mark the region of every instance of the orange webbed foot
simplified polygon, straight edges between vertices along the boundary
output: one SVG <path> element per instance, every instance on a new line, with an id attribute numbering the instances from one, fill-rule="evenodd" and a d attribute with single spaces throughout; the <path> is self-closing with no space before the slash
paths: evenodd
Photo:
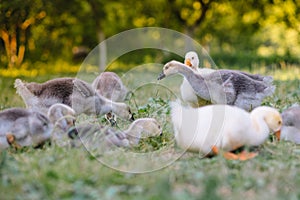
<path id="1" fill-rule="evenodd" d="M 251 152 L 242 151 L 239 155 L 239 160 L 243 161 L 251 159 L 257 156 L 258 154 L 259 153 Z"/>
<path id="2" fill-rule="evenodd" d="M 230 160 L 239 160 L 239 156 L 236 154 L 229 152 L 224 152 L 223 155 L 224 158 Z"/>
<path id="3" fill-rule="evenodd" d="M 237 154 L 236 154 L 229 152 L 224 152 L 223 154 L 224 158 L 228 159 L 229 160 L 236 160 L 245 161 L 253 158 L 257 156 L 258 154 L 259 153 L 251 152 L 242 151 L 241 153 Z"/>
<path id="4" fill-rule="evenodd" d="M 218 155 L 219 151 L 218 147 L 214 146 L 213 146 L 211 150 L 212 151 L 214 155 Z"/>

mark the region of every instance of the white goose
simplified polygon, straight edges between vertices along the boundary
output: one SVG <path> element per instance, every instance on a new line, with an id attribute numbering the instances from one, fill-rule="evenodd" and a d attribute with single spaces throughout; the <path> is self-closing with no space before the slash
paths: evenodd
<path id="1" fill-rule="evenodd" d="M 225 152 L 224 156 L 229 159 L 236 159 L 245 160 L 254 157 L 256 154 L 251 153 L 247 154 L 236 155 L 229 152 L 243 146 L 256 146 L 260 145 L 268 138 L 270 131 L 273 132 L 278 131 L 281 127 L 282 121 L 280 113 L 276 109 L 264 106 L 256 108 L 250 113 L 249 113 L 242 109 L 227 105 L 210 105 L 198 108 L 185 107 L 177 102 L 171 102 L 171 114 L 175 137 L 177 143 L 180 147 L 189 151 L 198 152 L 202 153 L 204 155 L 218 154 L 220 149 Z"/>
<path id="2" fill-rule="evenodd" d="M 112 72 L 103 72 L 98 76 L 96 78 L 92 84 L 93 89 L 100 95 L 112 101 L 113 102 L 124 102 L 128 93 L 127 89 L 120 78 L 116 73 Z M 111 113 L 107 113 L 105 116 L 107 120 L 111 122 L 111 124 L 115 124 L 116 122 L 115 116 Z"/>
<path id="3" fill-rule="evenodd" d="M 180 87 L 181 96 L 183 101 L 188 103 L 190 106 L 194 107 L 198 107 L 204 105 L 210 104 L 210 101 L 205 100 L 196 95 L 192 87 L 189 83 L 185 77 L 183 77 L 183 81 Z M 205 68 L 199 68 L 199 59 L 197 53 L 193 51 L 189 51 L 191 52 L 186 53 L 184 63 L 196 72 L 200 73 L 201 74 L 208 74 L 215 71 L 216 70 Z"/>
<path id="4" fill-rule="evenodd" d="M 262 100 L 266 97 L 271 95 L 274 93 L 275 87 L 270 83 L 253 79 L 246 75 L 232 70 L 217 70 L 217 71 L 202 75 L 183 64 L 177 61 L 170 61 L 165 65 L 161 74 L 159 75 L 158 80 L 160 80 L 168 76 L 175 74 L 180 74 L 186 78 L 196 94 L 203 99 L 210 101 L 215 104 L 223 104 L 234 105 L 238 107 L 242 108 L 246 110 L 250 110 L 261 105 Z"/>
<path id="5" fill-rule="evenodd" d="M 28 108 L 36 109 L 43 112 L 43 113 L 47 113 L 48 110 L 53 104 L 58 103 L 66 104 L 74 109 L 77 115 L 82 113 L 89 114 L 103 115 L 109 112 L 112 112 L 125 119 L 133 120 L 133 117 L 131 113 L 130 109 L 127 105 L 123 103 L 113 102 L 107 99 L 100 95 L 96 94 L 91 86 L 87 83 L 81 80 L 73 78 L 56 78 L 58 79 L 53 79 L 41 84 L 33 82 L 29 83 L 25 83 L 18 79 L 15 80 L 15 88 L 17 89 L 17 93 L 21 96 L 27 107 Z"/>
<path id="6" fill-rule="evenodd" d="M 131 125 L 125 131 L 116 130 L 110 127 L 100 126 L 96 124 L 86 124 L 78 125 L 73 129 L 69 131 L 69 135 L 71 139 L 78 137 L 84 144 L 93 145 L 93 144 L 105 141 L 109 146 L 113 145 L 121 147 L 132 147 L 137 145 L 142 137 L 156 136 L 162 133 L 161 127 L 155 119 L 151 118 L 140 118 L 131 123 Z"/>
<path id="7" fill-rule="evenodd" d="M 293 142 L 297 144 L 300 144 L 300 106 L 295 105 L 283 111 L 282 114 L 283 124 L 282 129 L 278 132 L 277 133 L 277 138 L 281 140 L 284 140 Z"/>
<path id="8" fill-rule="evenodd" d="M 39 146 L 51 137 L 51 133 L 53 130 L 53 126 L 50 122 L 48 118 L 44 115 L 38 112 L 22 108 L 10 108 L 12 109 L 7 109 L 0 112 L 0 150 L 8 147 L 11 145 L 17 148 L 28 146 Z"/>

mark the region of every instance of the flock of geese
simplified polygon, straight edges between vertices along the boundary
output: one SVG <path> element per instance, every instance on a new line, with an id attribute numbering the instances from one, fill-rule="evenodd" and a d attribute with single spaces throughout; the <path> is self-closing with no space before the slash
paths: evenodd
<path id="1" fill-rule="evenodd" d="M 199 68 L 199 59 L 196 52 L 188 52 L 183 63 L 174 60 L 166 63 L 158 77 L 159 80 L 175 74 L 183 75 L 183 81 L 180 88 L 182 98 L 170 103 L 171 111 L 171 118 L 176 142 L 179 147 L 188 151 L 199 152 L 206 156 L 221 154 L 228 159 L 246 160 L 255 157 L 257 153 L 243 151 L 237 154 L 232 152 L 244 146 L 259 146 L 268 138 L 270 133 L 274 133 L 278 139 L 291 141 L 300 144 L 300 106 L 296 105 L 291 107 L 280 113 L 274 108 L 261 105 L 264 98 L 271 96 L 275 90 L 272 77 L 255 74 L 234 70 Z M 101 137 L 96 140 L 105 140 L 108 144 L 120 147 L 132 147 L 138 144 L 141 137 L 156 136 L 162 134 L 162 128 L 155 118 L 142 118 L 134 120 L 133 113 L 125 102 L 128 92 L 118 75 L 112 72 L 103 72 L 90 84 L 77 78 L 56 78 L 43 83 L 27 83 L 19 79 L 14 80 L 16 91 L 24 101 L 26 108 L 10 108 L 0 112 L 0 150 L 10 147 L 19 148 L 26 146 L 39 146 L 49 140 L 59 145 L 66 145 L 71 141 L 80 139 L 91 140 L 96 138 L 91 136 L 98 132 Z M 104 116 L 111 123 L 112 127 L 92 124 L 81 124 L 75 126 L 77 116 L 81 114 Z M 116 116 L 132 122 L 126 131 L 117 130 L 113 127 L 116 123 Z"/>

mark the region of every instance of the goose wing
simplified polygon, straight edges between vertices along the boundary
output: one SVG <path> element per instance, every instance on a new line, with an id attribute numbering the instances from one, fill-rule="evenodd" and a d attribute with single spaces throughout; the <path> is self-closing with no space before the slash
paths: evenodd
<path id="1" fill-rule="evenodd" d="M 293 126 L 300 130 L 300 106 L 296 106 L 298 107 L 293 107 L 289 108 L 282 113 L 283 123 L 286 126 Z"/>
<path id="2" fill-rule="evenodd" d="M 252 108 L 259 106 L 264 98 L 273 94 L 275 89 L 275 86 L 264 83 L 266 82 L 256 80 L 251 78 L 247 76 L 242 73 L 232 71 L 224 70 L 220 70 L 218 71 L 222 74 L 222 78 L 224 82 L 223 85 L 225 89 L 225 91 L 229 91 L 230 96 L 231 95 L 235 94 L 235 99 L 233 104 L 244 109 L 249 110 Z"/>

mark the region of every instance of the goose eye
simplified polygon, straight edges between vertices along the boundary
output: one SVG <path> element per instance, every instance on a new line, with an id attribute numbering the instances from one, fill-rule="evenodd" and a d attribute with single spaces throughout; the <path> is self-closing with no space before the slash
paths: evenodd
<path id="1" fill-rule="evenodd" d="M 166 66 L 165 69 L 166 70 L 170 67 Z"/>
<path id="2" fill-rule="evenodd" d="M 278 125 L 281 125 L 282 123 L 282 121 L 278 121 Z"/>
<path id="3" fill-rule="evenodd" d="M 192 57 L 192 61 L 194 58 L 195 57 Z"/>

